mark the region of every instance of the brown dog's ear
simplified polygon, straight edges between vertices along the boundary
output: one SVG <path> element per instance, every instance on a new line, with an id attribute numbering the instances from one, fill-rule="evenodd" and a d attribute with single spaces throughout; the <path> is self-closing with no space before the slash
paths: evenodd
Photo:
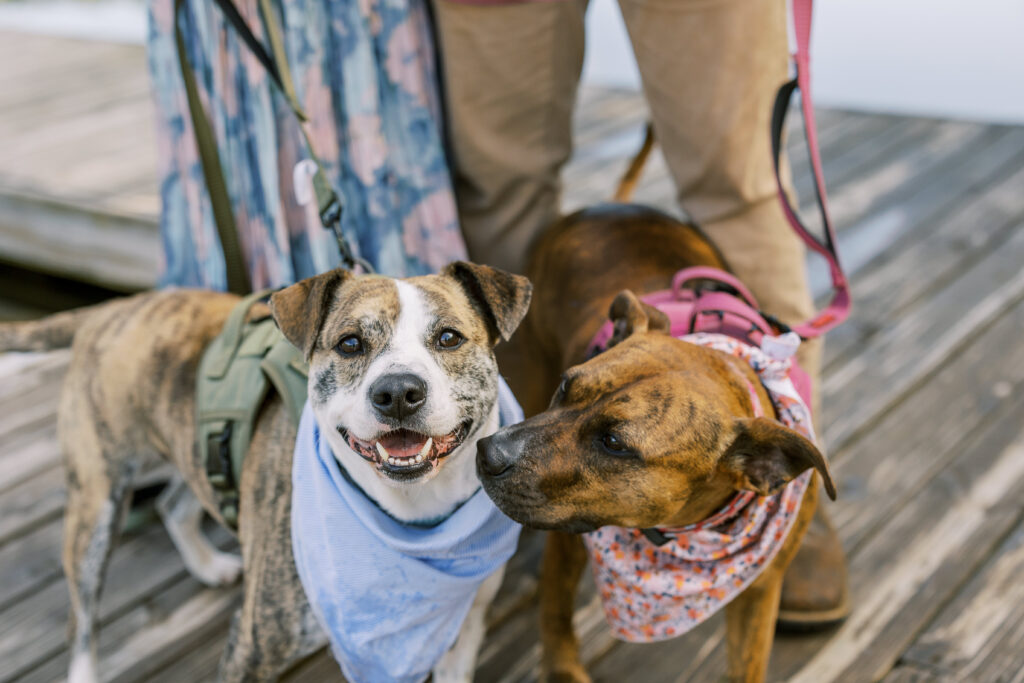
<path id="1" fill-rule="evenodd" d="M 827 463 L 819 450 L 810 440 L 772 419 L 758 417 L 737 419 L 735 423 L 737 435 L 719 463 L 737 479 L 738 488 L 751 490 L 763 495 L 770 495 L 777 492 L 790 481 L 812 466 L 822 477 L 826 491 L 833 501 L 836 497 L 836 490 Z"/>
<path id="2" fill-rule="evenodd" d="M 471 302 L 487 323 L 493 344 L 500 338 L 508 341 L 528 311 L 532 293 L 532 285 L 527 278 L 487 266 L 457 260 L 445 267 L 440 274 L 452 277 L 461 285 Z"/>
<path id="3" fill-rule="evenodd" d="M 631 290 L 624 290 L 615 297 L 610 307 L 609 318 L 613 324 L 613 334 L 608 343 L 609 348 L 624 340 L 633 334 L 647 332 L 668 332 L 670 328 L 670 321 L 664 313 L 656 308 L 639 300 Z"/>
<path id="4" fill-rule="evenodd" d="M 308 362 L 326 315 L 331 295 L 340 284 L 352 277 L 351 271 L 338 268 L 301 281 L 275 293 L 271 297 L 269 303 L 274 320 L 286 338 L 295 346 L 302 351 Z"/>

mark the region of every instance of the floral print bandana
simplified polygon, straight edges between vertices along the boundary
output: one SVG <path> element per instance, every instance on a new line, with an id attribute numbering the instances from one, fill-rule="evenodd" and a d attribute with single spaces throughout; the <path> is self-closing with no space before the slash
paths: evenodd
<path id="1" fill-rule="evenodd" d="M 643 530 L 608 526 L 583 535 L 607 620 L 617 638 L 632 642 L 653 642 L 679 636 L 703 622 L 749 586 L 774 558 L 794 521 L 813 472 L 807 470 L 774 496 L 760 496 L 753 492 L 740 492 L 722 509 L 706 520 L 685 527 L 656 529 L 668 541 L 660 546 L 648 539 Z M 743 359 L 757 372 L 772 401 L 778 420 L 814 442 L 815 438 L 810 411 L 789 378 L 791 359 L 777 360 L 760 349 L 725 335 L 710 333 L 697 333 L 679 337 L 685 341 L 719 350 Z"/>

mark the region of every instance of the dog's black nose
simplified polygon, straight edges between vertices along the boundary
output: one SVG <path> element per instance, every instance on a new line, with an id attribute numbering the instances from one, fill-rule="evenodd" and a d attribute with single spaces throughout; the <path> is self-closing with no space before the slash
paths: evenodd
<path id="1" fill-rule="evenodd" d="M 407 373 L 386 375 L 381 377 L 372 384 L 369 390 L 370 400 L 375 409 L 384 416 L 400 420 L 412 415 L 420 409 L 426 401 L 427 389 L 426 383 L 415 375 Z"/>
<path id="2" fill-rule="evenodd" d="M 482 439 L 477 444 L 477 460 L 478 476 L 483 477 L 497 478 L 509 472 L 513 465 L 513 458 L 507 449 L 508 441 L 501 432 Z"/>

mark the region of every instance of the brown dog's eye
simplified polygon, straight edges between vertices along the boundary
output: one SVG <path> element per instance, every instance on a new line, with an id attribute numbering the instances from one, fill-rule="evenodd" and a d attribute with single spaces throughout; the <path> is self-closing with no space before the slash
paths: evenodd
<path id="1" fill-rule="evenodd" d="M 614 455 L 626 455 L 631 454 L 629 450 L 621 440 L 613 434 L 607 433 L 602 437 L 601 442 L 602 446 L 610 453 Z"/>
<path id="2" fill-rule="evenodd" d="M 440 348 L 449 350 L 457 348 L 463 343 L 464 339 L 456 330 L 446 329 L 441 332 L 437 339 L 437 346 Z"/>
<path id="3" fill-rule="evenodd" d="M 362 341 L 356 335 L 350 335 L 341 339 L 336 348 L 340 354 L 348 356 L 355 355 L 361 353 L 363 349 Z"/>

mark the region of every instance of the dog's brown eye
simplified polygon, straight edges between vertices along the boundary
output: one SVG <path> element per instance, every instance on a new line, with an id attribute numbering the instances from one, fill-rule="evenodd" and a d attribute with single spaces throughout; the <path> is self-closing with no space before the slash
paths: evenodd
<path id="1" fill-rule="evenodd" d="M 604 448 L 609 452 L 615 455 L 623 455 L 629 453 L 628 449 L 622 441 L 613 434 L 609 433 L 602 437 L 601 442 Z"/>
<path id="2" fill-rule="evenodd" d="M 362 352 L 363 348 L 361 340 L 356 335 L 350 335 L 341 339 L 336 348 L 343 355 L 354 355 Z"/>
<path id="3" fill-rule="evenodd" d="M 461 345 L 464 339 L 458 332 L 450 329 L 446 329 L 441 332 L 437 339 L 437 347 L 444 349 L 454 349 Z"/>

